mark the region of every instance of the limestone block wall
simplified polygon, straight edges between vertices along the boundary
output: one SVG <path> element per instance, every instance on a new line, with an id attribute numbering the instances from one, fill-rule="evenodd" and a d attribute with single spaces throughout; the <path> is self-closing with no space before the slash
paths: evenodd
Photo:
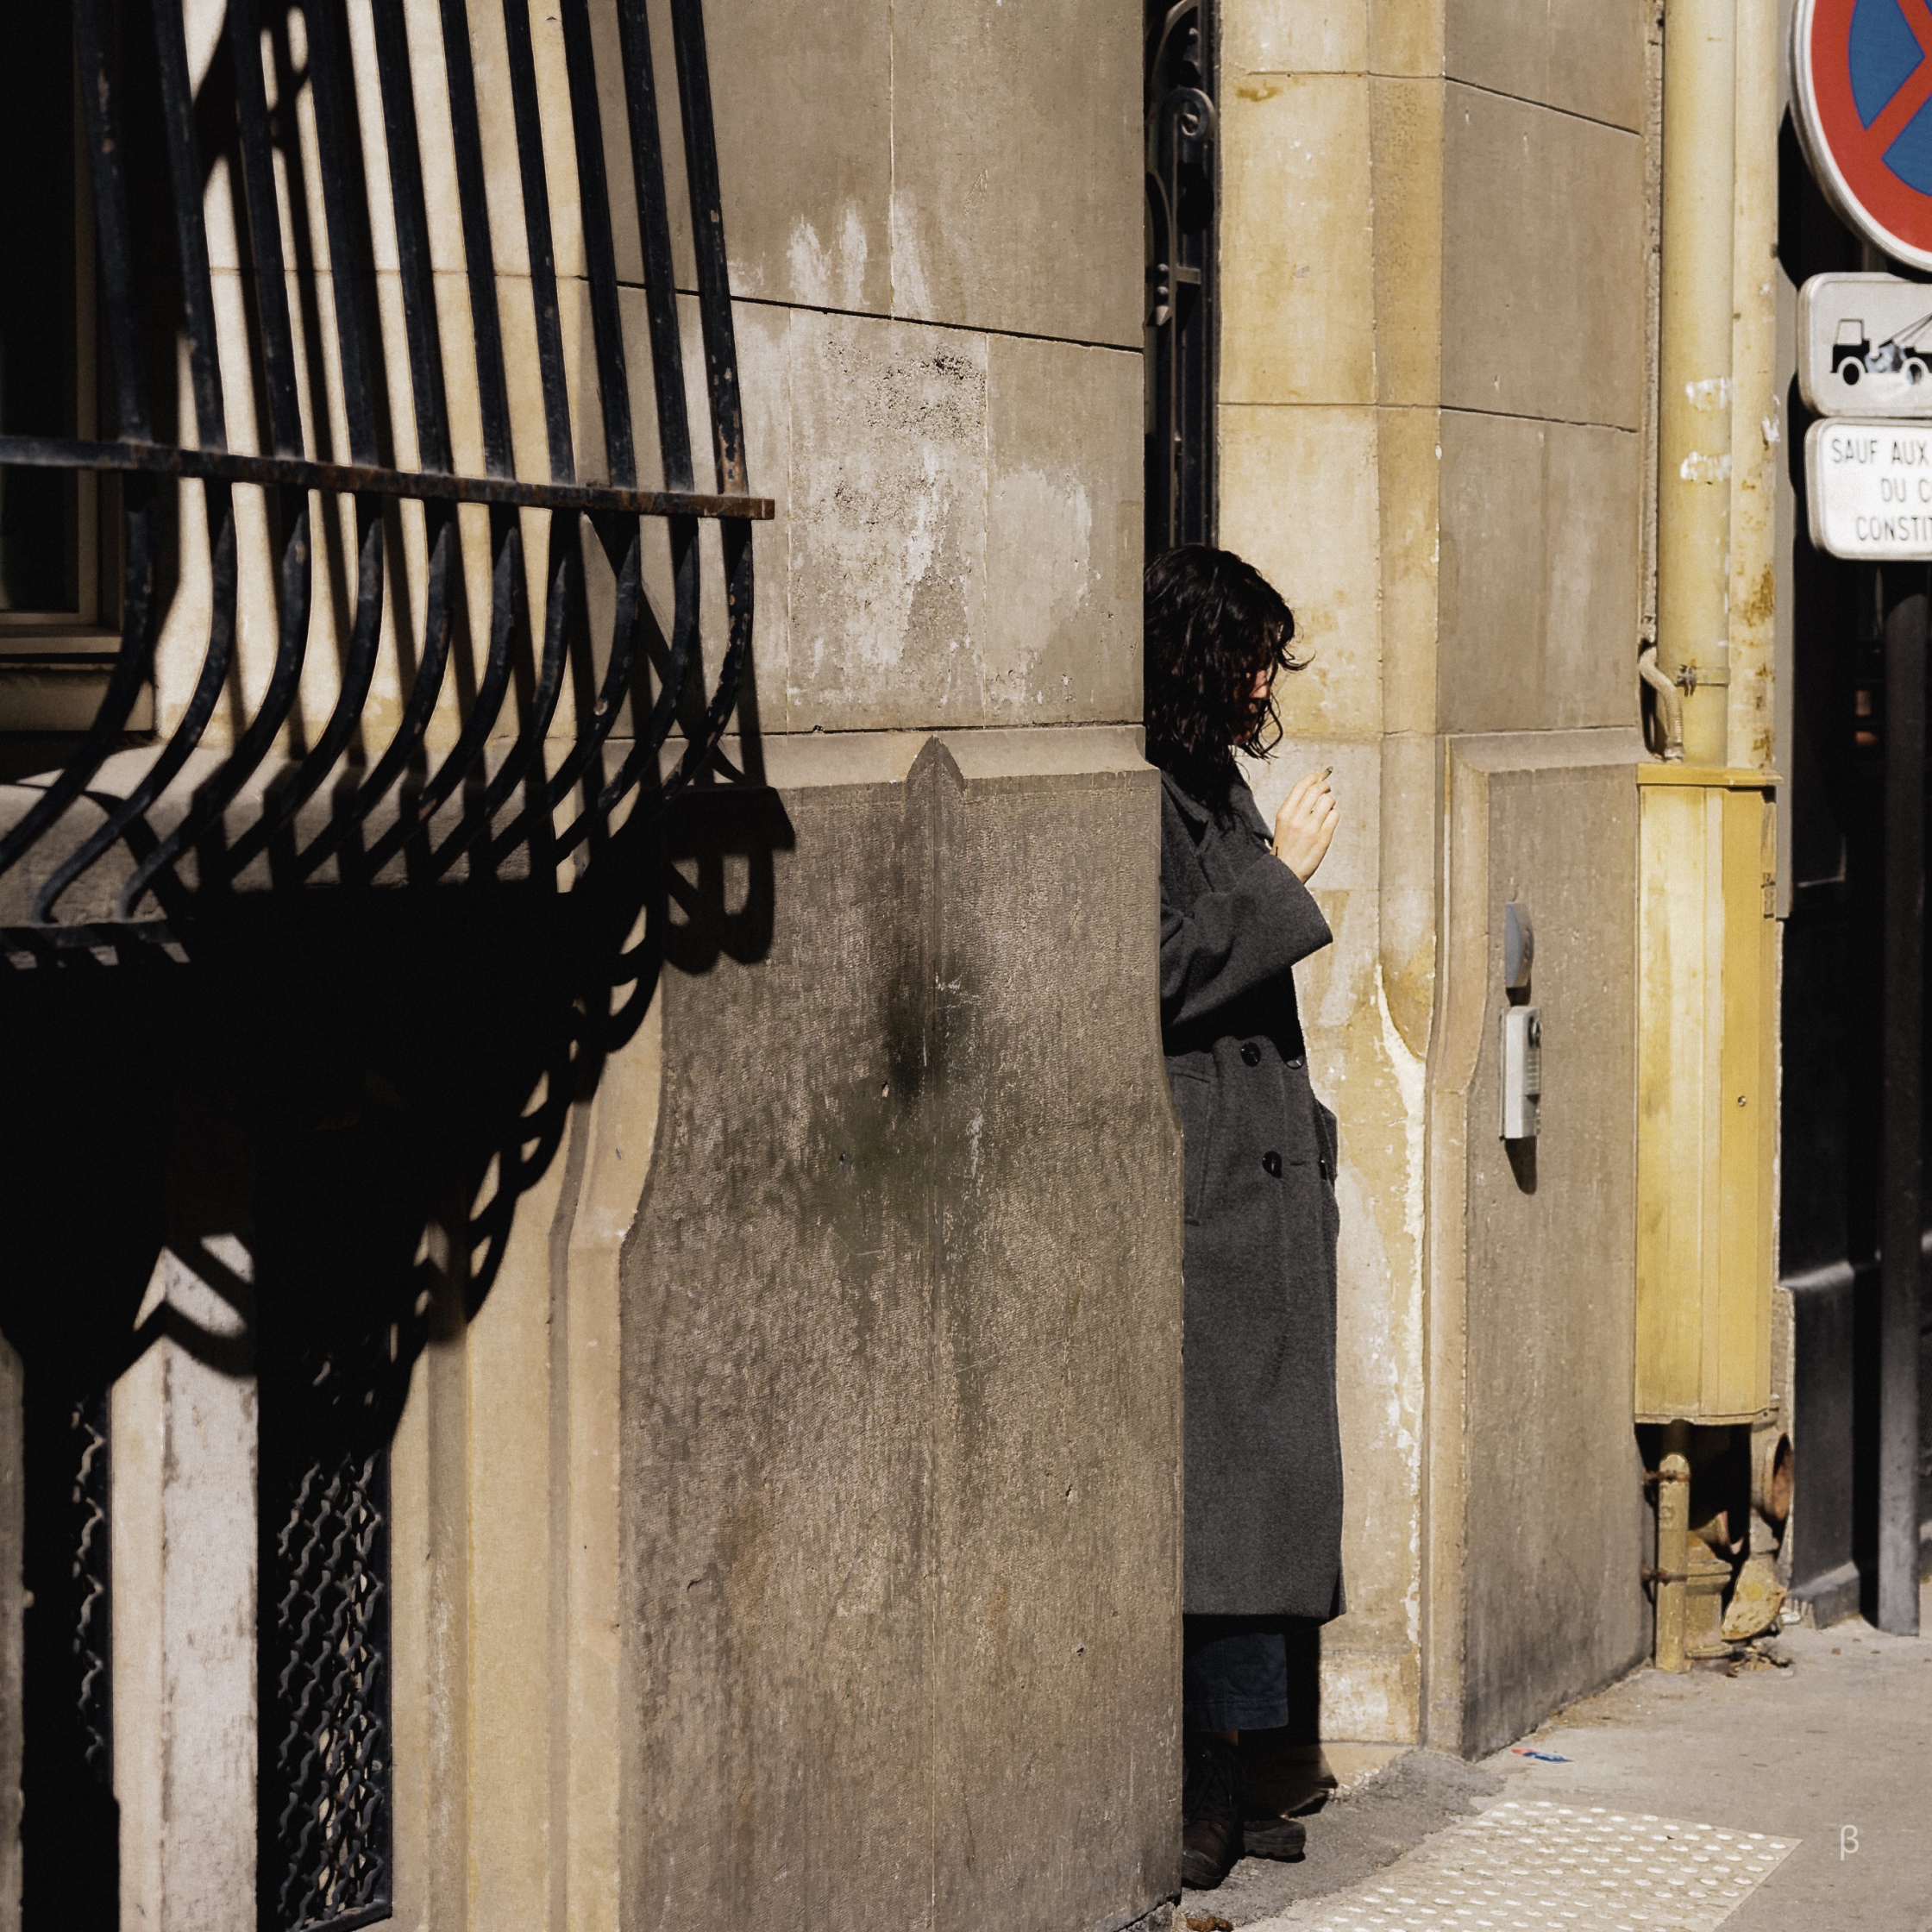
<path id="1" fill-rule="evenodd" d="M 1494 1748 L 1639 1660 L 1648 1645 L 1647 1607 L 1637 1571 L 1647 1558 L 1641 1463 L 1630 1420 L 1634 1376 L 1635 1005 L 1631 923 L 1636 879 L 1634 733 L 1584 731 L 1457 737 L 1447 746 L 1444 968 L 1431 1062 L 1430 1453 L 1427 1465 L 1430 1734 L 1469 1753 Z M 1544 1099 L 1540 1137 L 1527 1147 L 1498 1138 L 1502 906 L 1511 898 L 1534 911 L 1536 950 L 1528 995 L 1542 1013 Z"/>
<path id="2" fill-rule="evenodd" d="M 850 1923 L 1096 1925 L 1151 1910 L 1174 1883 L 1179 1537 L 1179 1295 L 1171 1126 L 1157 1107 L 1158 1038 L 1119 989 L 1151 990 L 1155 884 L 1140 838 L 1155 782 L 1125 731 L 1110 756 L 1046 770 L 1020 734 L 944 736 L 905 768 L 906 742 L 845 743 L 838 781 L 773 749 L 797 845 L 776 862 L 776 924 L 768 953 L 742 972 L 673 976 L 665 987 L 665 1038 L 728 1042 L 726 1067 L 688 1051 L 667 1062 L 651 1175 L 622 1258 L 625 1704 L 643 1716 L 628 1745 L 624 1920 L 655 1924 L 698 1895 L 737 1924 Z"/>
<path id="3" fill-rule="evenodd" d="M 488 1300 L 461 1320 L 461 1255 L 396 1447 L 399 1917 L 423 1926 L 640 1925 L 695 1913 L 741 1923 L 1122 1926 L 1175 1887 L 1179 1627 L 1179 1154 L 1158 1051 L 1154 985 L 1158 788 L 1138 756 L 1141 411 L 1138 33 L 1117 9 L 865 5 L 837 10 L 716 0 L 706 9 L 752 486 L 778 505 L 756 536 L 756 650 L 731 756 L 776 788 L 776 819 L 744 844 L 723 819 L 675 848 L 686 875 L 656 1001 L 576 1106 L 557 1161 L 524 1199 Z M 701 362 L 688 307 L 686 361 L 696 415 Z"/>
<path id="4" fill-rule="evenodd" d="M 1486 1078 L 1501 997 L 1487 914 L 1514 894 L 1567 906 L 1586 885 L 1603 894 L 1584 959 L 1634 958 L 1630 812 L 1535 777 L 1553 759 L 1628 775 L 1636 746 L 1647 254 L 1646 16 L 1642 8 L 1395 0 L 1312 8 L 1223 0 L 1221 541 L 1255 561 L 1288 594 L 1314 662 L 1283 693 L 1287 741 L 1254 780 L 1265 811 L 1302 770 L 1333 765 L 1345 825 L 1316 884 L 1337 944 L 1302 970 L 1313 1067 L 1342 1121 L 1342 1385 L 1349 1614 L 1323 1634 L 1325 1734 L 1481 1747 L 1634 1657 L 1635 1521 L 1621 1486 L 1630 1452 L 1628 1390 L 1632 1068 L 1615 1032 L 1628 970 L 1579 1006 L 1592 1047 L 1562 1053 L 1571 1091 L 1548 1112 L 1540 1176 L 1527 1185 L 1502 1157 Z M 1502 850 L 1557 804 L 1584 813 L 1529 867 L 1496 880 L 1458 845 L 1458 775 L 1477 737 L 1484 770 L 1521 769 L 1525 781 L 1490 790 Z M 1605 1578 L 1607 1606 L 1539 1604 L 1534 1580 L 1559 1572 Z M 1465 1066 L 1444 1057 L 1449 984 L 1475 1000 Z M 1478 1539 L 1465 1511 L 1478 1490 L 1509 1503 Z M 1538 1446 L 1552 1413 L 1576 1433 L 1562 1458 Z M 1458 901 L 1459 876 L 1481 879 L 1479 917 Z"/>

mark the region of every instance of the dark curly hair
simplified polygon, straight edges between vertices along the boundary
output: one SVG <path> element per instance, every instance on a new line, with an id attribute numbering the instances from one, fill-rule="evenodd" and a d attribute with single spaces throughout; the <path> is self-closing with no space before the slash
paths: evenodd
<path id="1" fill-rule="evenodd" d="M 1307 662 L 1289 650 L 1296 624 L 1287 602 L 1251 565 L 1231 552 L 1197 543 L 1170 550 L 1150 565 L 1145 577 L 1145 697 L 1148 758 L 1198 787 L 1221 784 L 1233 775 L 1234 753 L 1265 757 L 1282 737 L 1274 694 L 1257 702 L 1251 687 L 1258 672 L 1296 670 Z"/>

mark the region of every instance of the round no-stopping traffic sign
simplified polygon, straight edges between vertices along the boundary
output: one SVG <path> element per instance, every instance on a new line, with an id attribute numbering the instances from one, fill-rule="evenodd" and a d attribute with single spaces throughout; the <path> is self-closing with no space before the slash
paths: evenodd
<path id="1" fill-rule="evenodd" d="M 1797 128 L 1815 176 L 1842 217 L 1893 259 L 1932 269 L 1932 0 L 1798 0 L 1793 17 L 1792 66 Z"/>

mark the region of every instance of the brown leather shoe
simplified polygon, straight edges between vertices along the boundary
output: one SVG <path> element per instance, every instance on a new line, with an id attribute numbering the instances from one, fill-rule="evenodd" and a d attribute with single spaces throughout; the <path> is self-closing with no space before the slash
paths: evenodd
<path id="1" fill-rule="evenodd" d="M 1245 1851 L 1239 1750 L 1212 1732 L 1184 1733 L 1185 1766 L 1182 1872 L 1183 1886 L 1202 1890 L 1217 1888 Z"/>
<path id="2" fill-rule="evenodd" d="M 1296 1818 L 1320 1810 L 1338 1784 L 1320 1745 L 1283 1743 L 1281 1732 L 1243 1732 L 1240 1741 L 1243 1780 L 1251 1823 L 1258 1816 Z"/>

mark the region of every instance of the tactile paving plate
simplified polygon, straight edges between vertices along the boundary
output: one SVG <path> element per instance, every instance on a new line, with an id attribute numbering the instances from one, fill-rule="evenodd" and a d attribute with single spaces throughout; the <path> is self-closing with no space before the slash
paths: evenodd
<path id="1" fill-rule="evenodd" d="M 1449 1829 L 1404 1860 L 1335 1901 L 1313 1923 L 1322 1932 L 1539 1932 L 1574 1927 L 1577 1932 L 1715 1932 L 1752 1891 L 1776 1869 L 1798 1841 L 1643 1816 L 1509 1800 Z"/>

